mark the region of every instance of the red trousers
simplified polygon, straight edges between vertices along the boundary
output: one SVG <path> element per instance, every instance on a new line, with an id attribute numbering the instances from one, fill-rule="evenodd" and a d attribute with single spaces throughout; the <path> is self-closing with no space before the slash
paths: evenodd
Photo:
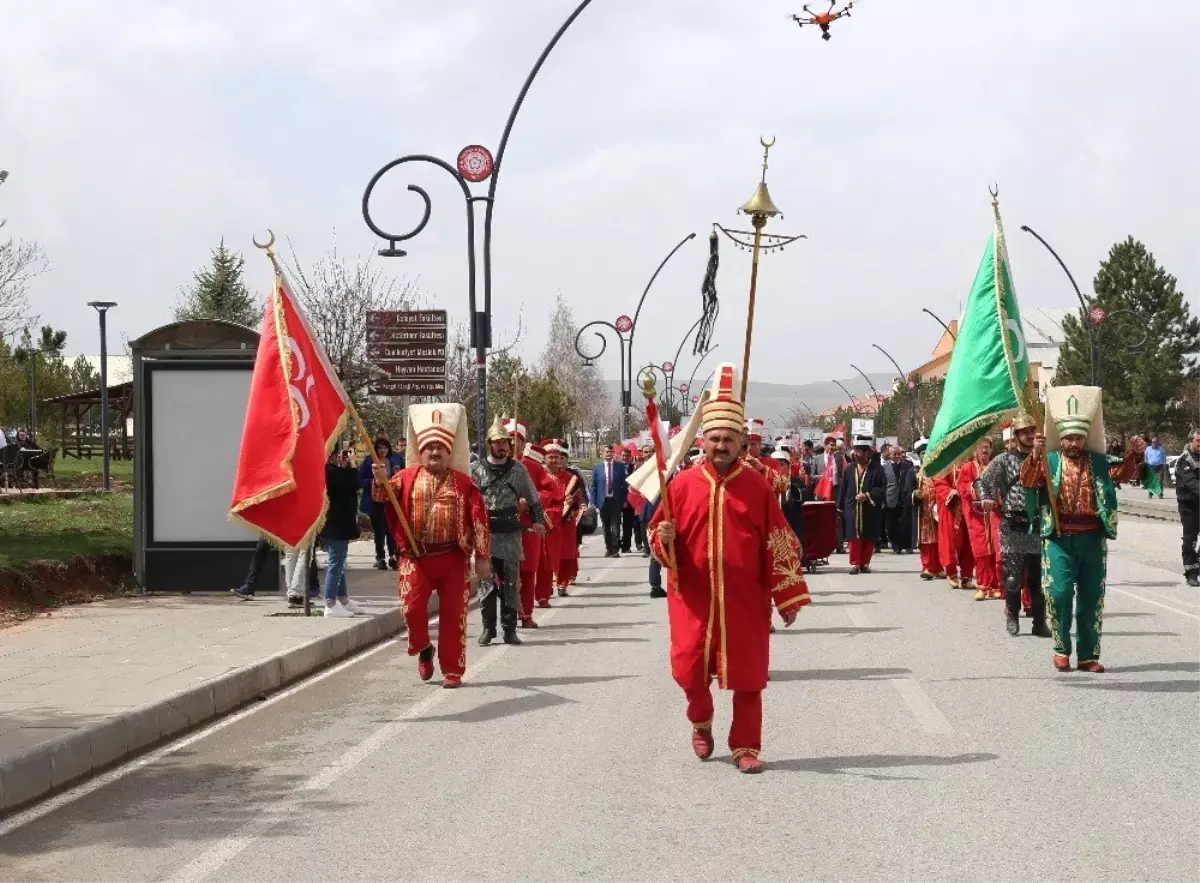
<path id="1" fill-rule="evenodd" d="M 996 589 L 1002 587 L 1000 576 L 999 558 L 995 556 L 984 555 L 974 559 L 974 571 L 977 584 L 983 589 Z"/>
<path id="2" fill-rule="evenodd" d="M 974 572 L 974 557 L 972 552 L 967 529 L 965 524 L 955 525 L 953 519 L 949 517 L 948 513 L 944 513 L 943 520 L 939 522 L 938 528 L 939 541 L 938 546 L 941 563 L 948 577 L 953 578 L 959 576 L 963 579 L 972 579 Z"/>
<path id="3" fill-rule="evenodd" d="M 523 544 L 523 559 L 520 566 L 520 584 L 519 588 L 520 600 L 520 617 L 524 619 L 532 619 L 539 568 L 542 556 L 543 537 L 530 531 L 525 531 L 522 536 Z"/>
<path id="4" fill-rule="evenodd" d="M 561 557 L 559 561 L 557 579 L 559 587 L 565 587 L 574 584 L 578 576 L 579 562 L 579 557 L 577 555 L 570 557 Z M 573 536 L 570 541 L 574 542 Z"/>
<path id="5" fill-rule="evenodd" d="M 762 719 L 762 691 L 734 691 L 732 723 L 729 732 L 728 745 L 735 759 L 747 753 L 757 757 L 761 749 Z M 711 730 L 714 716 L 714 703 L 710 685 L 684 692 L 687 698 L 687 717 L 694 727 Z"/>
<path id="6" fill-rule="evenodd" d="M 920 559 L 923 572 L 938 576 L 942 576 L 944 572 L 939 556 L 938 543 L 926 543 L 919 546 Z"/>
<path id="7" fill-rule="evenodd" d="M 847 541 L 849 556 L 849 562 L 851 567 L 860 567 L 869 566 L 874 552 L 875 545 L 874 541 L 851 539 Z"/>
<path id="8" fill-rule="evenodd" d="M 536 596 L 537 601 L 549 600 L 553 596 L 554 590 L 554 579 L 559 563 L 559 542 L 562 532 L 561 523 L 543 537 L 541 558 L 537 575 Z"/>
<path id="9" fill-rule="evenodd" d="M 436 591 L 439 600 L 438 623 L 438 658 L 443 675 L 464 675 L 466 665 L 466 625 L 470 586 L 470 561 L 464 553 L 456 551 L 414 559 L 401 559 L 399 567 L 399 595 L 407 626 L 409 656 L 414 656 L 432 645 L 428 623 L 428 607 L 431 594 Z"/>

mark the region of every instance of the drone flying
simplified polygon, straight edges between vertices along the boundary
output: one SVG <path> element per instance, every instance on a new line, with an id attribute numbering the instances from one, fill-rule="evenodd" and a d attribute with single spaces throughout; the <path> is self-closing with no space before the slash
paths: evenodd
<path id="1" fill-rule="evenodd" d="M 838 5 L 837 0 L 830 0 L 828 9 L 822 13 L 813 13 L 807 4 L 802 7 L 805 15 L 793 15 L 792 19 L 801 27 L 808 25 L 816 25 L 820 29 L 823 40 L 827 41 L 831 39 L 830 26 L 832 22 L 844 17 L 849 17 L 855 3 L 849 2 L 840 10 L 834 10 Z"/>

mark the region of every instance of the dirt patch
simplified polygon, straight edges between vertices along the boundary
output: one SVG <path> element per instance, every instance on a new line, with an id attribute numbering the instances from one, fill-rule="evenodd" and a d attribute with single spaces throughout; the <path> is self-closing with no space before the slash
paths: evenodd
<path id="1" fill-rule="evenodd" d="M 133 580 L 131 557 L 123 555 L 102 555 L 98 556 L 78 556 L 67 561 L 30 561 L 17 568 L 0 568 L 0 629 L 40 615 L 52 615 L 54 610 L 67 606 L 82 604 L 133 593 L 137 589 Z"/>

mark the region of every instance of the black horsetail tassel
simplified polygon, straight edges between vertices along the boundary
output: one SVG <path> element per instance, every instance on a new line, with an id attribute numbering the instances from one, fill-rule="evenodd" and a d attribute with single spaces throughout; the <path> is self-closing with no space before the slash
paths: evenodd
<path id="1" fill-rule="evenodd" d="M 716 286 L 716 279 L 719 262 L 718 237 L 715 228 L 710 237 L 710 252 L 706 270 L 701 287 L 702 299 L 702 317 L 694 340 L 693 355 L 705 353 L 709 348 L 719 311 L 719 304 Z"/>

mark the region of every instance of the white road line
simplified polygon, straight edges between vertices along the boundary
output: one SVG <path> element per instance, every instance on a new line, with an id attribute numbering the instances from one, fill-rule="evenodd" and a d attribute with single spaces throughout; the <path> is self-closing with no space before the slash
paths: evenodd
<path id="1" fill-rule="evenodd" d="M 952 735 L 954 730 L 950 723 L 935 705 L 918 681 L 912 678 L 893 678 L 888 679 L 919 723 L 923 731 L 930 734 L 945 735 Z M 871 620 L 866 611 L 853 607 L 848 607 L 847 614 L 853 625 L 859 628 L 873 628 Z"/>
<path id="2" fill-rule="evenodd" d="M 916 718 L 925 732 L 931 734 L 950 735 L 955 732 L 949 722 L 935 705 L 928 695 L 916 680 L 909 678 L 896 678 L 890 680 L 904 702 Z"/>
<path id="3" fill-rule="evenodd" d="M 222 839 L 185 866 L 170 879 L 176 883 L 199 883 L 218 871 L 273 828 L 297 812 L 318 793 L 328 788 L 410 726 L 413 721 L 443 702 L 457 695 L 456 691 L 439 689 L 408 709 L 402 718 L 385 725 L 294 790 L 295 797 L 267 807 L 256 821 L 242 828 L 238 833 Z M 471 681 L 512 649 L 508 644 L 490 651 L 484 659 L 469 668 L 462 681 Z M 553 608 L 540 619 L 543 623 L 552 620 L 559 611 L 572 606 L 569 597 L 567 604 Z M 579 585 L 572 598 L 585 595 L 593 584 Z M 610 564 L 595 575 L 597 581 L 612 571 L 616 564 Z"/>
<path id="4" fill-rule="evenodd" d="M 865 611 L 853 606 L 845 608 L 851 622 L 855 627 L 860 628 L 868 629 L 873 627 L 871 620 Z"/>
<path id="5" fill-rule="evenodd" d="M 1135 593 L 1109 586 L 1106 591 L 1115 592 L 1164 609 L 1195 620 L 1200 620 L 1200 615 L 1179 609 L 1173 606 L 1159 602 Z"/>
<path id="6" fill-rule="evenodd" d="M 388 638 L 376 645 L 272 695 L 268 698 L 204 726 L 192 734 L 139 757 L 49 798 L 0 822 L 0 839 L 19 829 L 87 796 L 104 787 L 180 751 L 293 695 L 368 659 L 377 653 L 395 646 L 393 639 Z M 430 626 L 437 626 L 437 615 L 429 619 Z M 600 572 L 606 574 L 611 567 Z"/>

